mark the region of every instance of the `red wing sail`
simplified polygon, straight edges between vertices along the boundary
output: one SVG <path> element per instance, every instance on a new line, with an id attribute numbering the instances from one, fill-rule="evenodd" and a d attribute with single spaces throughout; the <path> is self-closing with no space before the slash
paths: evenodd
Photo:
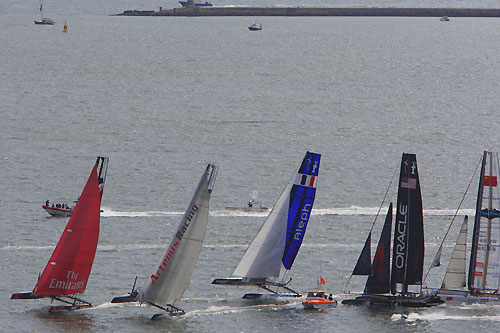
<path id="1" fill-rule="evenodd" d="M 33 291 L 34 295 L 44 296 L 57 295 L 67 295 L 81 293 L 85 290 L 94 259 L 99 235 L 101 194 L 107 167 L 107 158 L 99 157 L 91 173 L 69 221 L 50 259 L 38 281 Z"/>

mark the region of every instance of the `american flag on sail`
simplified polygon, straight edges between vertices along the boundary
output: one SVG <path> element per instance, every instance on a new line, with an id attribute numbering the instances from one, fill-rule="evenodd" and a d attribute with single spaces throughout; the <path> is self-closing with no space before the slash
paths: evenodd
<path id="1" fill-rule="evenodd" d="M 401 182 L 401 187 L 403 188 L 412 189 L 416 189 L 416 178 L 414 178 L 402 177 Z"/>

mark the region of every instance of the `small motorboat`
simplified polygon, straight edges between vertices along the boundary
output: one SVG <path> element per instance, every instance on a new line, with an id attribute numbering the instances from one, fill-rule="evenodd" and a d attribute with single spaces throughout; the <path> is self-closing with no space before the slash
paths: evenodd
<path id="1" fill-rule="evenodd" d="M 41 18 L 41 20 L 37 21 L 36 19 L 34 22 L 35 24 L 46 25 L 54 25 L 55 23 L 55 21 L 50 18 Z"/>
<path id="2" fill-rule="evenodd" d="M 75 207 L 73 206 L 69 206 L 68 204 L 64 203 L 52 203 L 51 205 L 48 199 L 45 204 L 46 205 L 42 205 L 42 207 L 46 212 L 52 216 L 59 217 L 70 217 L 72 214 Z"/>
<path id="3" fill-rule="evenodd" d="M 449 21 L 449 17 L 447 16 L 442 16 L 440 19 L 440 21 Z"/>
<path id="4" fill-rule="evenodd" d="M 269 208 L 263 205 L 258 205 L 260 206 L 254 205 L 250 206 L 244 207 L 226 207 L 226 210 L 234 211 L 253 212 L 264 212 L 269 210 Z"/>
<path id="5" fill-rule="evenodd" d="M 194 2 L 194 6 L 197 7 L 212 7 L 212 4 L 210 2 L 206 1 L 204 2 Z M 183 7 L 188 7 L 188 1 L 179 1 L 179 4 Z"/>
<path id="6" fill-rule="evenodd" d="M 251 31 L 258 31 L 262 30 L 262 25 L 263 24 L 255 22 L 257 23 L 254 23 L 247 28 Z"/>
<path id="7" fill-rule="evenodd" d="M 337 301 L 333 298 L 332 294 L 328 294 L 323 290 L 310 290 L 306 298 L 302 303 L 303 307 L 306 309 L 311 309 L 322 310 L 330 308 L 335 308 L 337 305 Z"/>
<path id="8" fill-rule="evenodd" d="M 252 195 L 252 199 L 248 202 L 246 207 L 226 207 L 226 210 L 236 211 L 251 212 L 264 212 L 268 210 L 269 210 L 269 208 L 261 204 L 257 205 L 256 201 L 258 197 L 258 193 L 257 191 L 253 191 Z"/>
<path id="9" fill-rule="evenodd" d="M 302 303 L 302 304 L 305 309 L 309 309 L 322 310 L 330 308 L 335 308 L 337 305 L 337 301 L 333 298 L 332 294 L 327 294 L 325 290 L 326 281 L 321 275 L 317 282 L 319 288 L 315 290 L 310 290 L 306 298 Z"/>

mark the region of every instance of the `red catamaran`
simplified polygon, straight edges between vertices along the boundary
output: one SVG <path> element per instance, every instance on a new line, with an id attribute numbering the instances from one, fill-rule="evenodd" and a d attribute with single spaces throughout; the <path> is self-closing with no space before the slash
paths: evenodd
<path id="1" fill-rule="evenodd" d="M 29 299 L 48 298 L 62 302 L 69 305 L 51 307 L 49 311 L 64 310 L 76 310 L 82 308 L 92 307 L 91 303 L 77 297 L 76 294 L 84 293 L 95 256 L 99 235 L 100 213 L 100 207 L 108 165 L 108 157 L 98 157 L 72 215 L 51 257 L 32 292 L 13 293 L 10 299 Z"/>

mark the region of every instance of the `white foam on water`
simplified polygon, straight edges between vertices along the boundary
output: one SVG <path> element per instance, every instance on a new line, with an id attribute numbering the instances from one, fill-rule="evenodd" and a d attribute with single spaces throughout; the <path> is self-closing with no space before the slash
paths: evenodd
<path id="1" fill-rule="evenodd" d="M 190 311 L 185 314 L 185 317 L 206 316 L 225 314 L 240 313 L 247 311 L 258 311 L 262 309 L 266 309 L 273 308 L 278 309 L 284 307 L 296 307 L 296 303 L 294 301 L 293 303 L 279 304 L 262 304 L 243 306 L 222 306 L 212 305 L 205 309 L 195 310 Z"/>
<path id="2" fill-rule="evenodd" d="M 323 216 L 328 215 L 353 216 L 375 216 L 379 210 L 379 207 L 371 207 L 351 206 L 349 207 L 323 208 L 312 209 L 311 215 Z M 103 212 L 101 212 L 101 217 L 146 217 L 169 216 L 180 216 L 184 214 L 184 211 L 116 211 L 107 207 L 103 207 Z M 210 210 L 210 216 L 231 217 L 265 217 L 269 215 L 270 210 L 262 212 L 254 212 L 219 210 Z M 427 216 L 453 216 L 457 212 L 455 208 L 447 208 L 445 209 L 424 209 L 423 213 Z M 458 215 L 469 215 L 471 216 L 475 214 L 475 209 L 471 208 L 467 209 L 461 209 L 458 211 Z M 380 210 L 380 214 L 385 214 L 385 213 L 389 207 L 384 207 Z"/>
<path id="3" fill-rule="evenodd" d="M 500 315 L 472 315 L 454 314 L 450 314 L 445 311 L 434 310 L 429 312 L 419 313 L 409 313 L 407 321 L 436 321 L 449 320 L 472 321 L 482 320 L 489 321 L 500 321 Z M 402 316 L 399 314 L 394 314 L 391 318 L 399 318 Z"/>

